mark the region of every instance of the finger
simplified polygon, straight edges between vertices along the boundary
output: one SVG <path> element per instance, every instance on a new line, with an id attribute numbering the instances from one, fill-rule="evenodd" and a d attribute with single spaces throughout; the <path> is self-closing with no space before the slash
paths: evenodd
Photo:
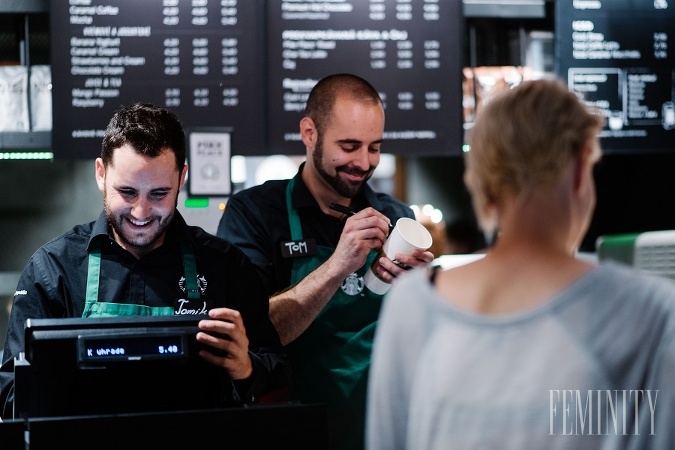
<path id="1" fill-rule="evenodd" d="M 411 254 L 415 259 L 428 263 L 432 262 L 435 258 L 434 254 L 432 252 L 423 250 L 419 250 L 415 249 Z"/>
<path id="2" fill-rule="evenodd" d="M 213 319 L 217 319 L 231 322 L 237 324 L 243 324 L 240 312 L 236 310 L 228 308 L 215 308 L 210 310 L 209 311 L 209 316 Z"/>
<path id="3" fill-rule="evenodd" d="M 224 320 L 201 320 L 198 324 L 198 328 L 208 334 L 212 336 L 225 339 L 233 333 L 237 326 L 236 324 L 230 321 Z"/>
<path id="4" fill-rule="evenodd" d="M 385 278 L 385 281 L 390 281 L 394 278 L 398 276 L 405 271 L 405 270 L 392 261 L 385 257 L 381 257 L 378 261 L 378 269 L 381 269 L 377 273 Z"/>
<path id="5" fill-rule="evenodd" d="M 435 256 L 432 252 L 426 251 L 425 251 L 420 259 L 421 259 L 427 263 L 431 263 L 435 258 Z"/>
<path id="6" fill-rule="evenodd" d="M 225 358 L 222 356 L 217 356 L 209 351 L 207 350 L 199 350 L 199 356 L 206 361 L 214 365 L 221 367 L 225 367 Z"/>
<path id="7" fill-rule="evenodd" d="M 221 338 L 208 333 L 200 332 L 196 336 L 196 340 L 208 348 L 199 352 L 204 351 L 218 357 L 225 357 L 229 352 L 229 340 Z"/>
<path id="8" fill-rule="evenodd" d="M 383 234 L 385 239 L 389 232 L 391 222 L 386 216 L 372 208 L 366 208 L 348 219 L 346 223 L 351 223 L 358 229 L 379 229 Z"/>
<path id="9" fill-rule="evenodd" d="M 371 249 L 379 249 L 384 243 L 386 236 L 379 227 L 370 227 L 368 228 L 350 228 L 352 229 L 345 228 L 340 239 L 340 243 L 342 243 L 345 250 L 351 252 L 360 254 L 368 251 Z"/>
<path id="10" fill-rule="evenodd" d="M 411 268 L 414 267 L 418 267 L 426 265 L 433 261 L 434 256 L 431 252 L 415 250 L 412 254 L 398 253 L 396 254 L 394 259 L 395 261 Z"/>
<path id="11" fill-rule="evenodd" d="M 419 266 L 422 261 L 412 255 L 403 253 L 397 253 L 394 258 L 393 261 L 397 266 L 404 270 L 408 270 L 414 267 Z"/>
<path id="12" fill-rule="evenodd" d="M 203 349 L 199 351 L 199 356 L 206 361 L 216 366 L 223 368 L 229 372 L 233 365 L 233 361 L 238 361 L 230 352 L 218 350 L 213 350 L 210 348 L 208 349 Z"/>
<path id="13" fill-rule="evenodd" d="M 413 267 L 403 262 L 396 259 L 392 260 L 392 261 L 396 266 L 405 271 L 409 270 Z"/>

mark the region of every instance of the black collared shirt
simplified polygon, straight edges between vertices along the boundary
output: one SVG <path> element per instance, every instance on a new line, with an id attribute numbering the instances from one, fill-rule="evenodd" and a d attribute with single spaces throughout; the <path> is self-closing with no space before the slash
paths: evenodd
<path id="1" fill-rule="evenodd" d="M 290 180 L 271 180 L 260 185 L 239 192 L 230 198 L 218 227 L 216 234 L 242 249 L 257 268 L 263 280 L 267 294 L 271 295 L 290 286 L 293 259 L 283 257 L 281 250 L 282 243 L 292 240 L 285 197 L 287 186 Z M 292 201 L 302 223 L 303 238 L 315 240 L 317 245 L 336 247 L 344 226 L 344 221 L 323 213 L 319 206 L 300 176 L 304 166 L 303 163 L 295 177 Z M 385 193 L 376 193 L 369 185 L 365 185 L 363 191 L 352 201 L 352 207 L 356 212 L 370 206 L 386 215 L 394 223 L 398 218 L 405 217 L 414 218 L 414 214 L 410 208 L 402 202 Z"/>
<path id="2" fill-rule="evenodd" d="M 0 408 L 13 382 L 11 362 L 24 348 L 24 325 L 27 318 L 51 318 L 82 317 L 85 302 L 89 252 L 93 241 L 99 241 L 101 246 L 101 264 L 98 301 L 174 307 L 177 299 L 186 298 L 183 262 L 180 247 L 181 241 L 188 241 L 193 248 L 201 296 L 211 301 L 212 307 L 228 307 L 239 311 L 242 316 L 249 341 L 249 347 L 254 366 L 254 379 L 251 383 L 252 394 L 256 395 L 272 386 L 282 386 L 288 382 L 287 363 L 278 335 L 269 318 L 269 303 L 254 267 L 239 249 L 197 227 L 187 225 L 178 211 L 168 228 L 163 244 L 138 260 L 115 242 L 109 232 L 105 214 L 101 213 L 96 221 L 76 226 L 68 232 L 44 245 L 33 254 L 21 275 L 14 298 L 3 355 L 3 365 L 0 374 Z"/>

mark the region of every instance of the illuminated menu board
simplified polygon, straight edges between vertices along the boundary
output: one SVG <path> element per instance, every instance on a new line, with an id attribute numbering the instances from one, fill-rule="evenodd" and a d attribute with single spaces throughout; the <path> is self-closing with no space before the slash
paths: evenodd
<path id="1" fill-rule="evenodd" d="M 262 74 L 260 19 L 262 15 L 257 1 L 220 0 L 115 0 L 52 0 L 50 4 L 51 54 L 53 89 L 53 122 L 52 141 L 55 159 L 81 159 L 98 157 L 104 130 L 116 109 L 137 101 L 149 102 L 170 108 L 179 116 L 186 130 L 199 127 L 229 127 L 232 132 L 232 145 L 242 153 L 259 153 L 265 146 L 259 118 L 262 108 L 264 80 Z"/>
<path id="2" fill-rule="evenodd" d="M 558 73 L 565 78 L 570 88 L 584 98 L 586 102 L 598 108 L 606 118 L 606 125 L 601 134 L 602 147 L 606 153 L 667 152 L 675 149 L 675 5 L 665 0 L 556 0 L 556 37 Z"/>
<path id="3" fill-rule="evenodd" d="M 298 123 L 309 91 L 318 80 L 331 73 L 350 72 L 369 80 L 379 92 L 385 104 L 385 133 L 382 151 L 406 155 L 460 154 L 463 140 L 461 83 L 463 46 L 461 41 L 463 17 L 460 0 L 277 0 L 268 3 L 268 106 L 270 125 L 270 148 L 272 152 L 289 154 L 305 152 L 300 139 Z"/>
<path id="4" fill-rule="evenodd" d="M 305 154 L 297 129 L 309 90 L 318 80 L 331 73 L 352 72 L 369 80 L 379 91 L 385 103 L 386 117 L 383 152 L 413 155 L 460 155 L 463 141 L 461 80 L 463 63 L 462 24 L 462 0 L 122 0 L 50 0 L 53 107 L 54 112 L 52 140 L 55 159 L 77 159 L 98 157 L 105 127 L 118 107 L 142 100 L 171 108 L 179 117 L 187 130 L 223 128 L 230 134 L 232 155 Z"/>

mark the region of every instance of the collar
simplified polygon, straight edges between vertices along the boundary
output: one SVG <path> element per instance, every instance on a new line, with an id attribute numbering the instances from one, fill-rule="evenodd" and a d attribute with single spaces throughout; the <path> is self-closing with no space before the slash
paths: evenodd
<path id="1" fill-rule="evenodd" d="M 318 203 L 309 190 L 302 178 L 301 174 L 305 165 L 304 161 L 300 166 L 298 171 L 294 177 L 294 185 L 292 195 L 293 206 L 297 210 L 304 208 L 319 208 Z M 352 209 L 357 212 L 369 206 L 379 211 L 383 209 L 384 205 L 380 201 L 375 192 L 367 182 L 363 188 L 352 201 Z"/>
<path id="2" fill-rule="evenodd" d="M 106 241 L 114 241 L 114 237 L 108 233 L 108 224 L 104 209 L 99 215 L 93 225 L 91 235 L 88 243 L 87 248 L 88 253 L 90 253 L 92 248 L 92 242 L 96 240 L 100 240 L 102 245 Z"/>
<path id="3" fill-rule="evenodd" d="M 178 210 L 176 209 L 172 220 L 165 232 L 166 233 L 163 244 L 160 248 L 185 240 L 192 242 L 193 240 L 186 222 Z M 108 224 L 105 211 L 102 211 L 96 220 L 93 225 L 91 235 L 86 250 L 90 253 L 93 240 L 102 240 L 101 244 L 106 241 L 109 242 L 116 242 Z"/>

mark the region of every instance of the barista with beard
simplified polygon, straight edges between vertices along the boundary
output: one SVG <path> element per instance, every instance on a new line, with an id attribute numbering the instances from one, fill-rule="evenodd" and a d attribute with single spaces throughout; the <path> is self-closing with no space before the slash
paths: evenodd
<path id="1" fill-rule="evenodd" d="M 197 227 L 188 226 L 176 209 L 178 195 L 186 176 L 184 131 L 177 117 L 168 110 L 146 104 L 135 104 L 117 111 L 105 131 L 101 155 L 95 162 L 96 183 L 103 194 L 104 210 L 96 221 L 76 226 L 70 231 L 44 245 L 33 254 L 20 277 L 12 306 L 0 375 L 0 407 L 4 406 L 4 417 L 12 412 L 13 390 L 13 361 L 24 349 L 24 324 L 28 318 L 49 318 L 174 315 L 208 310 L 208 317 L 200 321 L 196 340 L 206 345 L 199 355 L 205 360 L 223 368 L 223 404 L 254 402 L 257 397 L 272 390 L 278 392 L 288 387 L 289 378 L 287 361 L 277 333 L 269 319 L 269 304 L 254 267 L 239 249 Z M 138 380 L 149 384 L 153 380 Z"/>
<path id="2" fill-rule="evenodd" d="M 327 402 L 329 409 L 329 438 L 334 449 L 362 448 L 366 385 L 373 337 L 382 297 L 368 290 L 361 279 L 388 235 L 389 225 L 401 217 L 415 218 L 411 208 L 387 194 L 374 192 L 367 183 L 379 162 L 384 126 L 384 108 L 377 92 L 367 81 L 350 74 L 335 74 L 320 80 L 309 94 L 304 117 L 300 120 L 300 134 L 306 149 L 306 159 L 293 179 L 270 181 L 237 193 L 228 202 L 218 228 L 218 235 L 238 246 L 247 254 L 262 276 L 265 289 L 270 298 L 270 316 L 290 357 L 293 376 L 292 398 L 305 402 Z M 385 281 L 392 282 L 404 270 L 383 256 L 378 262 L 376 272 Z M 415 251 L 411 254 L 395 255 L 398 261 L 412 267 L 429 264 L 434 256 L 430 252 Z M 347 216 L 328 207 L 333 202 L 350 208 L 356 214 Z"/>

